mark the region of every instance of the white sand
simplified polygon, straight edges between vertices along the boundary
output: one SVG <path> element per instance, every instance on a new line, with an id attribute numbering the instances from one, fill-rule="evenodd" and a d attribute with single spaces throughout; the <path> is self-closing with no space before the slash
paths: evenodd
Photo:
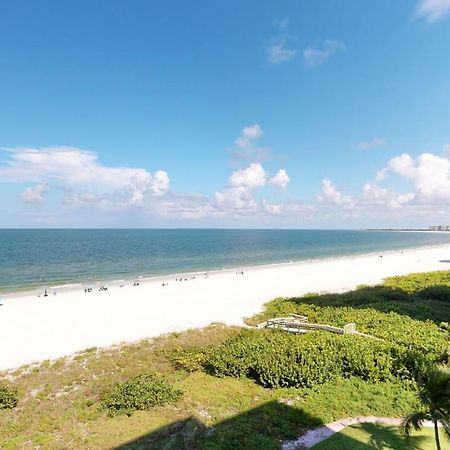
<path id="1" fill-rule="evenodd" d="M 172 331 L 205 326 L 213 322 L 223 322 L 227 324 L 242 324 L 242 319 L 260 311 L 263 304 L 276 297 L 300 295 L 309 292 L 350 290 L 361 284 L 376 284 L 388 276 L 427 271 L 450 269 L 450 245 L 435 247 L 387 253 L 381 258 L 377 255 L 368 255 L 355 257 L 262 267 L 246 270 L 244 275 L 236 275 L 235 271 L 210 273 L 209 279 L 198 276 L 193 280 L 178 282 L 170 279 L 168 287 L 161 287 L 161 281 L 151 281 L 138 286 L 112 287 L 106 292 L 84 293 L 82 288 L 60 292 L 55 296 L 43 297 L 27 294 L 6 299 L 5 304 L 0 307 L 0 370 L 16 367 L 33 362 L 60 357 L 91 347 L 105 347 L 122 342 L 134 341 Z"/>

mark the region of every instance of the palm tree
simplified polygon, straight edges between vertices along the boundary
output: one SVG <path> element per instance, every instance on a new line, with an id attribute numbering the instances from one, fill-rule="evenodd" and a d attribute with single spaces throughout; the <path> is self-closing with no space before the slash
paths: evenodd
<path id="1" fill-rule="evenodd" d="M 425 420 L 429 420 L 433 422 L 436 445 L 437 450 L 441 450 L 439 436 L 438 423 L 442 426 L 446 436 L 450 438 L 450 370 L 442 365 L 433 369 L 427 373 L 418 380 L 418 385 L 419 391 L 418 395 L 424 409 L 410 414 L 403 419 L 402 426 L 408 436 L 412 429 L 420 430 Z"/>

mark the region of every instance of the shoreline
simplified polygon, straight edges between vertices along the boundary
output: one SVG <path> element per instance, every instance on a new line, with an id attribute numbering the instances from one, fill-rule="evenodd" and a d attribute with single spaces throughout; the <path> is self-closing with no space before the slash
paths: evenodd
<path id="1" fill-rule="evenodd" d="M 227 325 L 243 325 L 243 319 L 259 312 L 265 303 L 275 298 L 300 296 L 310 292 L 341 292 L 353 289 L 362 284 L 372 285 L 380 283 L 385 277 L 410 273 L 450 269 L 450 244 L 418 248 L 321 259 L 307 261 L 247 267 L 242 275 L 236 269 L 209 271 L 209 276 L 183 274 L 183 281 L 173 281 L 174 275 L 158 279 L 140 279 L 141 285 L 120 287 L 113 284 L 106 292 L 95 290 L 87 294 L 79 287 L 59 291 L 57 295 L 39 298 L 29 293 L 16 294 L 7 298 L 0 310 L 0 371 L 39 361 L 66 356 L 90 347 L 105 347 L 152 337 L 171 332 L 203 327 L 215 322 L 221 322 Z"/>
<path id="2" fill-rule="evenodd" d="M 4 300 L 32 296 L 40 296 L 46 290 L 59 293 L 65 293 L 79 290 L 83 291 L 85 287 L 89 286 L 98 289 L 102 286 L 117 287 L 121 284 L 132 284 L 135 280 L 141 283 L 166 282 L 173 281 L 174 278 L 198 276 L 202 276 L 206 273 L 211 275 L 216 274 L 223 274 L 235 272 L 239 270 L 250 271 L 273 267 L 279 267 L 306 264 L 313 262 L 325 261 L 336 261 L 368 256 L 388 255 L 393 253 L 402 252 L 402 253 L 425 249 L 439 248 L 448 244 L 435 244 L 433 245 L 420 245 L 416 247 L 410 247 L 357 253 L 327 256 L 298 260 L 275 262 L 270 262 L 254 265 L 245 266 L 247 265 L 191 271 L 168 273 L 170 274 L 140 275 L 133 277 L 124 276 L 122 279 L 116 279 L 118 276 L 96 279 L 95 278 L 77 281 L 71 280 L 66 283 L 57 281 L 55 286 L 51 286 L 52 282 L 48 283 L 38 287 L 26 288 L 18 288 L 14 290 L 4 292 L 0 291 L 0 299 Z M 390 230 L 388 231 L 409 232 L 411 230 Z M 441 232 L 424 230 L 424 232 L 435 233 L 447 233 Z"/>

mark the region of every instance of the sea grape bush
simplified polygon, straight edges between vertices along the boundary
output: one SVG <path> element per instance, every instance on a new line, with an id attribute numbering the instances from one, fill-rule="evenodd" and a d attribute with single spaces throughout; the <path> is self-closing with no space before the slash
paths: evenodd
<path id="1" fill-rule="evenodd" d="M 147 410 L 153 407 L 173 403 L 178 400 L 182 393 L 181 391 L 176 389 L 165 381 L 159 374 L 152 373 L 142 374 L 126 382 L 117 384 L 108 392 L 104 396 L 102 404 L 110 416 L 125 414 L 129 416 L 135 411 L 140 410 Z"/>
<path id="2" fill-rule="evenodd" d="M 382 286 L 366 287 L 340 294 L 310 294 L 301 298 L 277 299 L 267 304 L 264 312 L 248 320 L 248 324 L 255 325 L 269 318 L 285 316 L 294 313 L 307 316 L 309 322 L 326 324 L 342 327 L 348 323 L 355 323 L 358 331 L 380 338 L 382 341 L 350 335 L 339 335 L 322 332 L 309 332 L 304 335 L 295 335 L 267 330 L 244 330 L 221 345 L 201 349 L 183 350 L 174 357 L 178 367 L 187 370 L 198 370 L 200 366 L 217 376 L 250 377 L 266 387 L 281 387 L 288 386 L 311 387 L 339 377 L 347 378 L 352 377 L 373 382 L 392 380 L 410 381 L 437 361 L 448 360 L 449 348 L 449 333 L 446 325 L 450 317 L 450 271 L 389 278 Z"/>
<path id="3" fill-rule="evenodd" d="M 432 288 L 436 286 L 450 288 L 450 270 L 440 271 L 422 273 L 417 273 L 404 276 L 398 276 L 387 278 L 384 283 L 385 286 L 396 288 L 408 293 L 419 293 L 423 291 L 426 292 L 428 288 Z M 448 291 L 447 289 L 447 299 L 448 297 Z"/>
<path id="4" fill-rule="evenodd" d="M 339 377 L 357 377 L 363 380 L 374 382 L 401 379 L 414 379 L 418 371 L 434 363 L 434 358 L 399 345 L 350 335 L 338 335 L 322 332 L 311 332 L 304 335 L 293 335 L 280 331 L 245 330 L 237 337 L 233 338 L 221 345 L 209 350 L 206 355 L 205 368 L 215 376 L 249 377 L 266 387 L 311 387 Z"/>
<path id="5" fill-rule="evenodd" d="M 308 316 L 308 322 L 326 324 L 341 327 L 350 322 L 355 323 L 358 331 L 369 334 L 390 342 L 405 346 L 409 349 L 415 349 L 420 352 L 443 353 L 449 345 L 448 338 L 448 333 L 444 333 L 437 323 L 427 320 L 417 320 L 405 315 L 394 312 L 387 312 L 379 311 L 373 308 L 367 308 L 343 306 L 324 306 L 308 303 L 308 298 L 300 299 L 277 299 L 267 305 L 265 312 L 250 320 L 249 323 L 258 323 L 270 317 L 288 316 L 292 313 Z M 448 318 L 443 316 L 441 320 Z"/>
<path id="6" fill-rule="evenodd" d="M 441 352 L 445 350 L 448 344 L 448 336 L 440 329 L 438 325 L 428 320 L 417 320 L 410 317 L 393 312 L 383 312 L 370 308 L 359 308 L 343 306 L 320 306 L 307 303 L 308 299 L 302 299 L 306 303 L 289 299 L 278 299 L 268 304 L 266 312 L 251 322 L 257 322 L 270 317 L 288 316 L 290 313 L 294 313 L 307 316 L 309 322 L 327 324 L 342 327 L 347 323 L 353 322 L 357 325 L 357 330 L 391 342 L 417 349 L 426 352 Z"/>
<path id="7" fill-rule="evenodd" d="M 201 371 L 205 363 L 207 349 L 205 349 L 194 347 L 187 348 L 178 348 L 173 350 L 169 352 L 164 352 L 169 359 L 171 363 L 175 369 L 181 369 L 189 372 Z"/>
<path id="8" fill-rule="evenodd" d="M 18 400 L 18 395 L 16 390 L 6 385 L 0 384 L 0 410 L 3 409 L 11 409 L 17 406 Z"/>

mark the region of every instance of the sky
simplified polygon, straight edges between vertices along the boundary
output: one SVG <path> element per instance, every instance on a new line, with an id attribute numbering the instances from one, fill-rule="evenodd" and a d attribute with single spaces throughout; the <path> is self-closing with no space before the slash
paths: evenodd
<path id="1" fill-rule="evenodd" d="M 450 0 L 282 0 L 274 1 L 234 0 L 156 1 L 139 0 L 13 0 L 0 3 L 0 227 L 105 227 L 336 228 L 415 227 L 450 223 Z"/>

